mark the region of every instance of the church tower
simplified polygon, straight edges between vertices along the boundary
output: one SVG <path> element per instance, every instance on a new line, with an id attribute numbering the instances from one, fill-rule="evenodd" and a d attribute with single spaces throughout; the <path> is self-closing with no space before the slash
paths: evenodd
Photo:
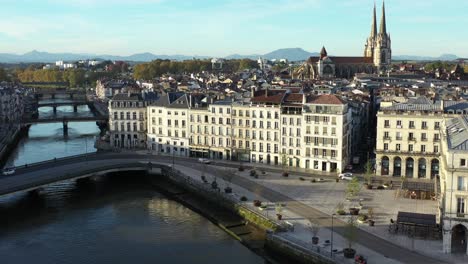
<path id="1" fill-rule="evenodd" d="M 377 30 L 376 11 L 376 7 L 374 2 L 373 16 L 371 28 L 371 32 L 369 37 L 365 45 L 364 57 L 372 57 L 374 56 L 374 52 L 377 35 Z"/>
<path id="2" fill-rule="evenodd" d="M 388 69 L 391 63 L 391 41 L 390 36 L 387 32 L 386 27 L 385 4 L 383 1 L 382 13 L 382 17 L 380 23 L 380 27 L 379 32 L 376 37 L 374 52 L 373 60 L 376 67 L 381 71 Z"/>

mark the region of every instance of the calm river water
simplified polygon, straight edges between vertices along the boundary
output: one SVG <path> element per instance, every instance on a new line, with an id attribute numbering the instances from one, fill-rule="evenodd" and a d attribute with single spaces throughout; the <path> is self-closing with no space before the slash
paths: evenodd
<path id="1" fill-rule="evenodd" d="M 126 175 L 102 178 L 92 183 L 80 185 L 73 181 L 53 185 L 44 189 L 39 196 L 24 195 L 13 195 L 0 198 L 0 263 L 71 263 L 208 263 L 264 263 L 265 261 L 201 216 L 155 191 L 136 175 Z M 93 141 L 100 131 L 94 122 L 88 123 L 70 123 L 68 137 L 64 139 L 61 123 L 33 125 L 30 129 L 28 137 L 22 140 L 8 162 L 17 165 L 95 151 Z M 76 114 L 71 107 L 60 107 L 56 115 L 89 115 L 89 109 L 83 105 Z M 53 115 L 52 108 L 40 108 L 40 116 Z"/>

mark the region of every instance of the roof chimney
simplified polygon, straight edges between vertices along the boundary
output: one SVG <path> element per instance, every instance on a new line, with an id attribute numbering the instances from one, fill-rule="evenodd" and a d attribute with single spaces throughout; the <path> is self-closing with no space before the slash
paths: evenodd
<path id="1" fill-rule="evenodd" d="M 268 86 L 266 86 L 265 89 L 265 97 L 268 97 Z"/>
<path id="2" fill-rule="evenodd" d="M 307 100 L 306 94 L 304 93 L 303 92 L 303 97 L 302 104 L 306 104 Z"/>
<path id="3" fill-rule="evenodd" d="M 255 86 L 251 86 L 251 98 L 254 98 L 255 96 L 255 89 L 256 87 Z"/>

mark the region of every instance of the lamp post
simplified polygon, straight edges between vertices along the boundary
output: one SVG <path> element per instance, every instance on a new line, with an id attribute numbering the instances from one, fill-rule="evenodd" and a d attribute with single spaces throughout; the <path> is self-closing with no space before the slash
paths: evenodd
<path id="1" fill-rule="evenodd" d="M 330 254 L 330 258 L 333 258 L 333 237 L 334 233 L 333 235 L 334 231 L 334 220 L 333 222 L 335 214 L 332 214 L 331 218 L 332 222 L 331 231 L 331 245 Z"/>

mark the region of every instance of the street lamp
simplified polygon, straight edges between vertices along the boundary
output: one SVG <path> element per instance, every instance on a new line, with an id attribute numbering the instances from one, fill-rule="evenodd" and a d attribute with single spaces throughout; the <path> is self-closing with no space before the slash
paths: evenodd
<path id="1" fill-rule="evenodd" d="M 333 222 L 335 214 L 332 214 L 331 218 L 332 222 L 331 231 L 331 245 L 330 254 L 330 258 L 333 258 L 333 237 L 334 233 L 333 235 L 334 231 L 334 220 Z"/>

